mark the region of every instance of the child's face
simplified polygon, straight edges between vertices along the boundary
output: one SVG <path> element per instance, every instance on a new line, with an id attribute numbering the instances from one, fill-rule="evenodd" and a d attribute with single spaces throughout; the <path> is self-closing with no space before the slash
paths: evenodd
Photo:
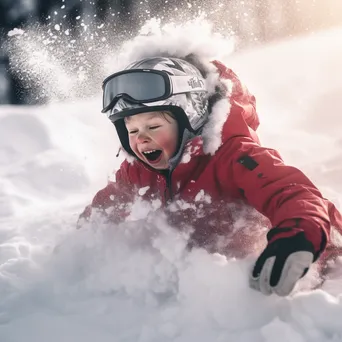
<path id="1" fill-rule="evenodd" d="M 169 115 L 158 112 L 149 112 L 132 116 L 125 120 L 126 127 L 128 131 L 129 141 L 130 147 L 137 156 L 147 164 L 156 169 L 167 169 L 169 159 L 175 154 L 178 140 L 178 126 L 176 120 Z"/>

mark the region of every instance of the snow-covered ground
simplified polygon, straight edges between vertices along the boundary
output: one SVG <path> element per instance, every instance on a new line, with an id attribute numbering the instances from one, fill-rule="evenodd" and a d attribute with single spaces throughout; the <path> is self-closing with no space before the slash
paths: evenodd
<path id="1" fill-rule="evenodd" d="M 186 237 L 178 234 L 160 217 L 147 217 L 147 204 L 135 203 L 134 212 L 141 220 L 110 228 L 102 223 L 79 230 L 74 229 L 77 216 L 99 188 L 104 186 L 113 169 L 118 167 L 122 157 L 116 158 L 118 146 L 114 128 L 100 112 L 101 98 L 55 102 L 43 107 L 0 106 L 0 342 L 55 342 L 134 341 L 145 342 L 272 341 L 342 341 L 342 280 L 327 285 L 325 289 L 308 292 L 297 292 L 287 298 L 266 297 L 248 288 L 247 274 L 252 260 L 226 260 L 221 256 L 208 254 L 203 250 L 185 251 Z M 240 76 L 256 95 L 261 119 L 260 137 L 264 144 L 279 149 L 286 162 L 302 168 L 340 209 L 342 202 L 342 103 L 342 29 L 337 29 L 294 40 L 266 46 L 224 59 Z"/>

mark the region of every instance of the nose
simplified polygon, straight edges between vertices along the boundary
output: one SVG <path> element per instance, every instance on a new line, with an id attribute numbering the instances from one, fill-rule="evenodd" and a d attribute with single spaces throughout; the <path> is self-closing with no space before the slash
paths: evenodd
<path id="1" fill-rule="evenodd" d="M 145 132 L 139 132 L 137 138 L 137 143 L 141 143 L 140 144 L 142 143 L 149 142 L 150 138 L 148 136 Z"/>

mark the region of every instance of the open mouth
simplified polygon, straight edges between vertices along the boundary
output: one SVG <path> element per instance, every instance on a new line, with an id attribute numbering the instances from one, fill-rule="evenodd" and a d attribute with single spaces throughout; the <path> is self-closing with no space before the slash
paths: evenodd
<path id="1" fill-rule="evenodd" d="M 153 150 L 149 151 L 146 151 L 141 153 L 146 157 L 147 160 L 151 162 L 156 161 L 158 160 L 162 153 L 162 151 L 160 150 Z"/>

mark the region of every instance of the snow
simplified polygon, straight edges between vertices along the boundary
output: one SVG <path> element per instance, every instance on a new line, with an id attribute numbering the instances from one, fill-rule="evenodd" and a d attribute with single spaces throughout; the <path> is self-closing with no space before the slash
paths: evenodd
<path id="1" fill-rule="evenodd" d="M 148 204 L 139 199 L 133 204 L 129 222 L 110 227 L 101 217 L 79 230 L 75 229 L 77 217 L 98 189 L 104 186 L 113 169 L 118 168 L 123 156 L 115 157 L 119 145 L 114 128 L 100 112 L 100 97 L 76 100 L 72 98 L 39 107 L 1 106 L 0 114 L 0 341 L 12 342 L 107 341 L 143 342 L 164 341 L 188 342 L 221 341 L 342 341 L 342 280 L 336 279 L 321 289 L 312 291 L 297 291 L 287 298 L 267 297 L 248 288 L 248 272 L 254 260 L 227 260 L 219 255 L 210 255 L 202 249 L 186 251 L 187 233 L 182 234 L 168 225 L 163 214 L 158 212 L 161 202 Z M 225 59 L 255 93 L 261 118 L 260 136 L 264 144 L 279 149 L 287 162 L 300 167 L 312 178 L 325 194 L 341 208 L 342 137 L 341 132 L 341 78 L 342 42 L 340 29 L 263 47 Z M 61 70 L 62 79 L 67 74 L 57 61 L 46 70 Z M 175 42 L 178 31 L 171 31 Z"/>
<path id="2" fill-rule="evenodd" d="M 16 35 L 20 35 L 24 34 L 24 30 L 16 28 L 12 30 L 11 29 L 8 33 L 8 36 L 11 37 Z"/>
<path id="3" fill-rule="evenodd" d="M 191 53 L 201 56 L 205 60 L 209 60 L 215 58 L 224 58 L 230 55 L 234 49 L 234 40 L 213 31 L 213 25 L 202 16 L 193 20 L 182 23 L 177 23 L 173 22 L 162 24 L 159 20 L 151 19 L 142 27 L 139 34 L 135 37 L 123 43 L 120 49 L 119 53 L 110 55 L 105 65 L 104 69 L 109 73 L 126 66 L 130 63 L 148 56 L 156 56 L 162 53 L 168 53 L 182 58 Z"/>
<path id="4" fill-rule="evenodd" d="M 147 187 L 140 188 L 138 192 L 140 196 L 143 196 L 148 191 L 150 187 L 149 186 L 145 186 Z"/>
<path id="5" fill-rule="evenodd" d="M 227 119 L 230 108 L 231 105 L 227 99 L 223 99 L 214 104 L 212 111 L 208 121 L 203 130 L 203 149 L 204 153 L 214 155 L 217 150 L 222 144 L 222 131 L 224 123 Z M 226 115 L 222 115 L 222 113 L 227 113 Z"/>

